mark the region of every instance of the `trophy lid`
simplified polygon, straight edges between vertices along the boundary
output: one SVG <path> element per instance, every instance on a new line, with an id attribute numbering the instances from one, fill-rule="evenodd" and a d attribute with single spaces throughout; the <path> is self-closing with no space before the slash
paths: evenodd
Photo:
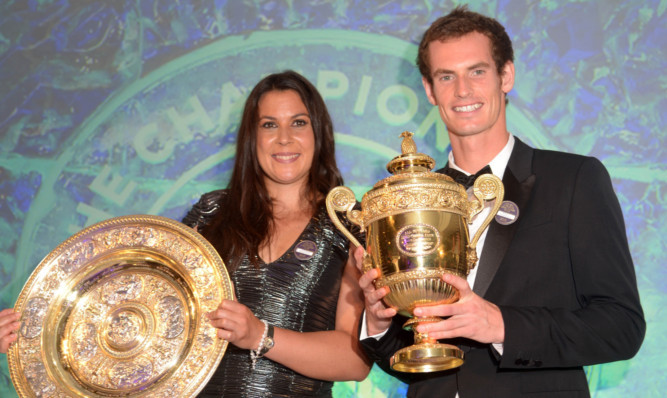
<path id="1" fill-rule="evenodd" d="M 404 138 L 401 145 L 402 154 L 396 157 L 389 162 L 386 167 L 389 172 L 395 175 L 404 173 L 427 172 L 431 171 L 435 165 L 435 160 L 429 156 L 425 154 L 417 152 L 416 144 L 412 138 L 413 132 L 405 131 L 399 136 Z"/>
<path id="2" fill-rule="evenodd" d="M 413 133 L 405 131 L 399 136 L 403 138 L 401 146 L 402 154 L 392 159 L 387 165 L 387 170 L 393 174 L 377 182 L 371 190 L 364 194 L 361 203 L 363 217 L 363 225 L 369 225 L 376 220 L 395 214 L 422 209 L 433 209 L 442 210 L 459 214 L 467 218 L 470 213 L 466 190 L 447 175 L 431 171 L 435 166 L 435 160 L 426 154 L 417 152 L 416 144 L 412 138 Z"/>

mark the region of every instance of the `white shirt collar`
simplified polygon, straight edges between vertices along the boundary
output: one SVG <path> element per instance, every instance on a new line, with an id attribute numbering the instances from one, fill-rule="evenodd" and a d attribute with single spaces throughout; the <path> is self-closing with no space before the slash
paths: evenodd
<path id="1" fill-rule="evenodd" d="M 507 165 L 513 149 L 515 143 L 515 139 L 513 135 L 509 133 L 509 137 L 508 141 L 504 147 L 489 163 L 489 165 L 494 175 L 502 179 Z M 471 174 L 458 167 L 455 162 L 453 154 L 450 150 L 448 157 L 449 167 L 453 168 L 462 172 L 469 176 Z"/>

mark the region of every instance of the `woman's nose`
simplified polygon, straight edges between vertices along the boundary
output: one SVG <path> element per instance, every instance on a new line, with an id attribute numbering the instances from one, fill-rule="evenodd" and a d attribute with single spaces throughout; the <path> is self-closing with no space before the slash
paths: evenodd
<path id="1" fill-rule="evenodd" d="M 289 127 L 279 127 L 278 130 L 278 143 L 282 145 L 286 145 L 290 143 L 291 141 L 291 132 Z"/>

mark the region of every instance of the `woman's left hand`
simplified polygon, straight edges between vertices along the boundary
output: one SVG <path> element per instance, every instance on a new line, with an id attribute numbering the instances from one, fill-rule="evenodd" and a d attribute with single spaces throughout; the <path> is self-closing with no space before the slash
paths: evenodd
<path id="1" fill-rule="evenodd" d="M 208 317 L 212 325 L 218 329 L 217 333 L 218 337 L 226 340 L 238 347 L 244 349 L 256 349 L 262 337 L 264 329 L 264 323 L 253 314 L 249 308 L 237 301 L 229 300 L 223 300 L 216 310 L 209 312 Z"/>

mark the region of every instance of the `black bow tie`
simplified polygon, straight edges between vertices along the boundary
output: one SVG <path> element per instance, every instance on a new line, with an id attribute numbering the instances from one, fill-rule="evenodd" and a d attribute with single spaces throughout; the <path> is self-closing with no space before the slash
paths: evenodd
<path id="1" fill-rule="evenodd" d="M 473 185 L 475 180 L 482 174 L 493 173 L 489 165 L 487 165 L 483 168 L 473 175 L 468 175 L 447 165 L 443 171 L 444 174 L 450 176 L 456 182 L 462 185 L 467 189 Z"/>

